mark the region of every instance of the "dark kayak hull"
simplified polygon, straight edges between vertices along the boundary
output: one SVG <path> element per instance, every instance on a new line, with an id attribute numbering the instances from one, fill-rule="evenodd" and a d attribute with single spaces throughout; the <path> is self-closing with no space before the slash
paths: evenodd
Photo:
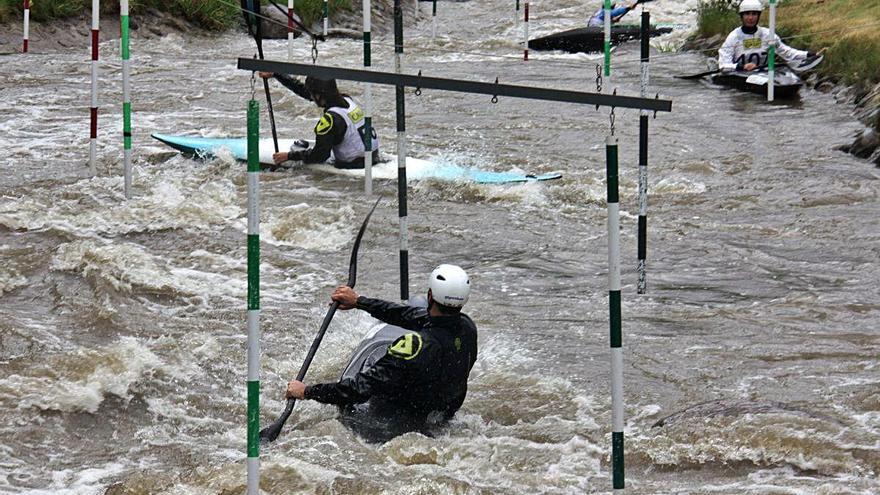
<path id="1" fill-rule="evenodd" d="M 761 95 L 766 97 L 768 89 L 768 73 L 764 71 L 755 71 L 749 72 L 735 71 L 719 73 L 713 76 L 711 81 L 715 84 L 732 87 L 736 89 Z M 774 79 L 774 99 L 792 99 L 798 97 L 800 89 L 804 85 L 803 80 L 787 67 L 782 67 L 776 71 Z"/>
<path id="2" fill-rule="evenodd" d="M 604 27 L 587 27 L 574 29 L 534 39 L 529 41 L 529 48 L 535 50 L 559 50 L 574 53 L 600 52 L 604 50 Z M 640 28 L 636 26 L 614 26 L 611 31 L 611 44 L 615 45 L 632 40 L 641 39 Z M 649 31 L 652 37 L 671 32 L 672 27 L 654 27 Z"/>

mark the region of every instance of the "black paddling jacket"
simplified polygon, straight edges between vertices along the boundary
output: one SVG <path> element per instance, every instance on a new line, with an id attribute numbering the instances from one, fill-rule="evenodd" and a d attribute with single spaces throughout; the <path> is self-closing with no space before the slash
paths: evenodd
<path id="1" fill-rule="evenodd" d="M 450 419 L 461 406 L 466 396 L 468 377 L 477 355 L 477 332 L 474 322 L 466 315 L 431 317 L 425 308 L 408 306 L 362 296 L 357 299 L 357 308 L 369 312 L 372 316 L 385 322 L 412 331 L 399 338 L 388 347 L 387 353 L 370 368 L 357 374 L 353 379 L 344 379 L 337 383 L 316 384 L 305 388 L 305 398 L 325 403 L 346 406 L 370 401 L 371 408 L 405 415 L 417 420 Z"/>

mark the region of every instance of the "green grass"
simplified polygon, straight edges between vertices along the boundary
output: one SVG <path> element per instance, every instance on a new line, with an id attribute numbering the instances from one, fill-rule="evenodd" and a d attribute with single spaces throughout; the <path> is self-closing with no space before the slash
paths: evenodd
<path id="1" fill-rule="evenodd" d="M 151 8 L 177 15 L 207 29 L 214 30 L 223 30 L 236 26 L 242 17 L 239 8 L 240 0 L 131 0 L 129 4 L 130 14 L 136 17 Z M 83 15 L 91 16 L 91 0 L 31 0 L 30 15 L 34 22 L 44 22 Z M 303 23 L 308 26 L 322 17 L 323 0 L 295 0 L 295 12 L 303 19 Z M 23 0 L 0 0 L 0 22 L 11 22 L 22 17 Z M 101 15 L 119 15 L 119 0 L 103 0 L 101 4 Z M 331 15 L 338 11 L 352 9 L 351 0 L 330 0 L 329 7 Z M 264 10 L 273 8 L 266 0 L 262 0 Z M 286 7 L 286 0 L 275 0 L 280 6 Z"/>
<path id="2" fill-rule="evenodd" d="M 719 34 L 725 36 L 735 28 L 740 25 L 740 19 L 737 11 L 739 0 L 704 0 L 698 5 L 697 12 L 697 36 L 703 38 L 708 38 Z"/>

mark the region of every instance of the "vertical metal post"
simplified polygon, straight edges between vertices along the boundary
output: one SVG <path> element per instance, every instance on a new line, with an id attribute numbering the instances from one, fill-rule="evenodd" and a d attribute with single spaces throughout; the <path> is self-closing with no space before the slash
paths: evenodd
<path id="1" fill-rule="evenodd" d="M 248 102 L 247 121 L 247 147 L 248 169 L 247 177 L 248 197 L 247 203 L 248 207 L 247 256 L 248 262 L 247 313 L 247 335 L 248 339 L 247 356 L 248 362 L 247 385 L 247 495 L 259 495 L 259 469 L 260 465 L 259 454 L 260 439 L 259 432 L 260 362 L 260 314 L 259 281 L 260 248 L 259 231 L 259 198 L 260 192 L 259 175 L 260 171 L 259 154 L 259 103 L 253 98 Z"/>
<path id="2" fill-rule="evenodd" d="M 432 39 L 433 41 L 436 36 L 436 27 L 437 7 L 437 0 L 432 0 Z"/>
<path id="3" fill-rule="evenodd" d="M 612 12 L 611 4 L 611 0 L 605 0 L 604 9 L 604 75 L 606 79 L 611 76 L 611 10 Z"/>
<path id="4" fill-rule="evenodd" d="M 121 42 L 122 71 L 123 81 L 123 126 L 124 148 L 124 194 L 126 199 L 131 199 L 132 170 L 131 159 L 132 153 L 131 106 L 130 83 L 130 50 L 129 45 L 130 41 L 129 26 L 129 4 L 128 0 L 120 0 Z"/>
<path id="5" fill-rule="evenodd" d="M 409 297 L 408 248 L 407 189 L 406 164 L 405 100 L 404 95 L 404 86 L 396 85 L 397 158 L 398 166 L 398 191 L 400 242 L 400 292 L 402 301 L 408 301 Z M 402 9 L 400 0 L 394 1 L 395 57 L 395 72 L 399 74 L 402 72 L 403 42 L 403 26 Z"/>
<path id="6" fill-rule="evenodd" d="M 288 38 L 288 60 L 293 63 L 294 55 L 294 48 L 293 44 L 294 36 L 294 26 L 293 22 L 294 8 L 294 0 L 288 0 L 288 30 L 287 34 Z"/>
<path id="7" fill-rule="evenodd" d="M 364 154 L 365 174 L 365 181 L 364 186 L 366 195 L 372 195 L 372 137 L 373 133 L 372 122 L 372 84 L 365 82 L 365 111 L 364 140 L 365 150 Z M 362 6 L 363 14 L 363 64 L 365 70 L 369 70 L 371 66 L 371 0 L 363 0 Z"/>
<path id="8" fill-rule="evenodd" d="M 769 48 L 768 61 L 768 67 L 767 98 L 770 102 L 774 101 L 775 77 L 776 34 L 776 6 L 777 0 L 769 0 L 770 14 L 769 26 L 771 39 Z"/>
<path id="9" fill-rule="evenodd" d="M 328 31 L 329 13 L 329 5 L 328 0 L 324 0 L 323 7 L 323 35 L 326 36 Z"/>
<path id="10" fill-rule="evenodd" d="M 29 8 L 30 0 L 24 0 L 23 7 L 23 42 L 22 53 L 28 53 L 29 28 Z"/>
<path id="11" fill-rule="evenodd" d="M 529 47 L 529 0 L 526 0 L 524 6 L 524 61 L 528 61 Z"/>
<path id="12" fill-rule="evenodd" d="M 648 162 L 648 111 L 641 109 L 639 125 L 639 183 L 638 243 L 637 250 L 638 265 L 637 269 L 638 273 L 637 294 L 644 294 L 646 290 L 646 259 L 648 188 L 647 166 Z M 649 82 L 649 65 L 650 47 L 649 43 L 650 29 L 650 13 L 643 10 L 641 21 L 641 61 L 640 94 L 641 98 L 647 98 L 647 94 Z"/>
<path id="13" fill-rule="evenodd" d="M 91 95 L 90 118 L 90 140 L 89 163 L 90 172 L 93 177 L 97 172 L 96 158 L 97 150 L 97 130 L 98 108 L 98 84 L 99 34 L 100 0 L 92 0 L 91 48 Z"/>
<path id="14" fill-rule="evenodd" d="M 612 135 L 607 136 L 606 145 L 607 220 L 608 236 L 610 336 L 611 359 L 612 424 L 612 474 L 613 486 L 615 490 L 624 488 L 624 428 L 623 413 L 623 368 L 621 314 L 620 266 L 619 258 L 620 248 L 618 166 L 618 140 Z"/>

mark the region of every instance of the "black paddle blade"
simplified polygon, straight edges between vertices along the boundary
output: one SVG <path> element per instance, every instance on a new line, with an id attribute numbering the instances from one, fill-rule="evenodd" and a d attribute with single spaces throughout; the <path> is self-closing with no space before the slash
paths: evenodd
<path id="1" fill-rule="evenodd" d="M 277 439 L 280 434 L 283 427 L 293 410 L 296 402 L 296 399 L 288 399 L 284 412 L 279 417 L 274 423 L 260 431 L 260 440 L 261 444 L 273 442 Z"/>
<path id="2" fill-rule="evenodd" d="M 708 71 L 696 74 L 688 75 L 677 75 L 673 77 L 680 79 L 686 80 L 699 79 L 703 77 L 715 74 L 721 72 L 721 69 L 717 69 Z"/>

